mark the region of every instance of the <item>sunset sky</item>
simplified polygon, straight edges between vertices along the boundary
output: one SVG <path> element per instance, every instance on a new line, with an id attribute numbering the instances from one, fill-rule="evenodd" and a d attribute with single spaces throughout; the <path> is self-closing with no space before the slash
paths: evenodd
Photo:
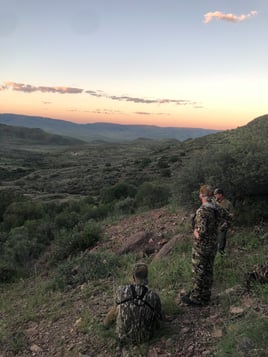
<path id="1" fill-rule="evenodd" d="M 41 116 L 81 123 L 108 122 L 127 124 L 143 124 L 163 126 L 227 129 L 243 126 L 258 116 L 268 113 L 268 0 L 75 0 L 0 0 L 0 112 Z"/>

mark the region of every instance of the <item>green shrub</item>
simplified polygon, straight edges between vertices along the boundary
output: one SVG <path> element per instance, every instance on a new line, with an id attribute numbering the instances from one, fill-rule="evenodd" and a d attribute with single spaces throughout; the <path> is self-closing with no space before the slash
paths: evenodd
<path id="1" fill-rule="evenodd" d="M 14 282 L 16 279 L 18 275 L 18 272 L 12 263 L 4 261 L 5 260 L 0 260 L 0 283 L 7 283 Z"/>
<path id="2" fill-rule="evenodd" d="M 128 197 L 123 200 L 119 201 L 115 204 L 115 211 L 116 211 L 122 214 L 131 214 L 135 212 L 136 207 L 136 203 L 134 198 Z"/>
<path id="3" fill-rule="evenodd" d="M 169 188 L 166 186 L 149 182 L 144 182 L 138 189 L 138 191 L 136 197 L 137 206 L 142 207 L 147 207 L 152 209 L 161 207 L 167 204 L 171 195 Z"/>
<path id="4" fill-rule="evenodd" d="M 43 204 L 34 202 L 29 200 L 25 201 L 19 202 L 14 202 L 9 205 L 5 212 L 3 216 L 3 226 L 6 231 L 12 228 L 22 226 L 26 220 L 31 220 L 40 219 L 44 217 L 45 213 Z"/>
<path id="5" fill-rule="evenodd" d="M 168 168 L 163 168 L 165 169 L 161 169 L 160 172 L 161 176 L 164 177 L 171 177 L 171 170 Z"/>
<path id="6" fill-rule="evenodd" d="M 83 220 L 88 220 L 93 219 L 97 221 L 101 221 L 102 220 L 108 216 L 113 212 L 113 205 L 109 203 L 105 203 L 107 204 L 92 205 L 88 206 L 86 211 L 84 213 Z"/>
<path id="7" fill-rule="evenodd" d="M 135 186 L 131 184 L 125 183 L 119 183 L 109 188 L 102 190 L 101 195 L 101 199 L 103 203 L 108 203 L 128 197 L 135 197 L 137 190 Z"/>
<path id="8" fill-rule="evenodd" d="M 138 160 L 137 163 L 140 169 L 143 169 L 147 167 L 151 164 L 152 160 L 148 157 L 144 157 L 146 158 L 142 158 L 139 162 Z"/>
<path id="9" fill-rule="evenodd" d="M 73 258 L 69 259 L 58 267 L 56 276 L 54 282 L 54 287 L 57 288 L 63 289 L 68 286 L 75 286 L 80 285 L 88 281 L 102 279 L 107 278 L 111 275 L 114 275 L 116 271 L 119 266 L 119 261 L 117 256 L 106 253 L 88 253 L 88 254 Z"/>
<path id="10" fill-rule="evenodd" d="M 55 219 L 56 226 L 60 229 L 61 228 L 71 229 L 77 225 L 80 219 L 80 215 L 78 213 L 74 212 L 70 212 L 66 210 L 57 215 Z"/>
<path id="11" fill-rule="evenodd" d="M 22 194 L 17 192 L 12 189 L 13 190 L 7 189 L 9 190 L 1 190 L 0 193 L 0 222 L 2 221 L 3 217 L 3 215 L 10 204 L 14 202 L 18 202 L 24 200 L 24 198 Z"/>
<path id="12" fill-rule="evenodd" d="M 89 248 L 93 247 L 97 241 L 101 238 L 102 234 L 102 230 L 100 225 L 93 221 L 88 221 L 83 228 L 80 226 L 75 227 L 72 231 L 61 230 L 57 239 L 55 242 L 56 248 L 54 255 L 54 260 L 61 260 L 67 258 L 68 256 L 72 256 Z"/>
<path id="13" fill-rule="evenodd" d="M 16 265 L 26 266 L 34 255 L 35 251 L 35 241 L 29 237 L 27 229 L 24 227 L 16 227 L 9 232 L 7 241 L 3 244 L 3 254 L 6 260 L 13 263 L 16 267 Z"/>
<path id="14" fill-rule="evenodd" d="M 160 158 L 157 163 L 157 167 L 160 169 L 164 169 L 169 167 L 168 160 L 168 158 L 164 156 Z"/>

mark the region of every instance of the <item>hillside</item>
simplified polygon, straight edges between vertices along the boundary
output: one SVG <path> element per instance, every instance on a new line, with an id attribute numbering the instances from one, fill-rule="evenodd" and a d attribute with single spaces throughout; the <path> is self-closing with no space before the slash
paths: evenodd
<path id="1" fill-rule="evenodd" d="M 63 145 L 67 146 L 83 144 L 83 141 L 69 137 L 69 138 L 58 135 L 52 134 L 47 133 L 41 129 L 37 128 L 29 128 L 0 124 L 0 135 L 1 145 L 19 145 L 23 146 L 32 145 Z"/>
<path id="2" fill-rule="evenodd" d="M 268 284 L 253 283 L 249 292 L 245 288 L 245 273 L 252 271 L 254 265 L 267 262 L 268 246 L 268 190 L 268 149 L 267 134 L 268 116 L 265 115 L 240 128 L 180 142 L 176 140 L 139 140 L 127 143 L 91 143 L 75 146 L 27 146 L 27 151 L 24 146 L 10 145 L 7 150 L 0 145 L 0 353 L 2 357 L 52 356 L 77 357 L 93 356 L 100 357 L 226 357 L 266 356 L 268 333 Z M 202 308 L 185 306 L 180 303 L 180 294 L 191 287 L 191 215 L 199 205 L 198 189 L 201 182 L 222 187 L 235 206 L 235 219 L 228 236 L 226 256 L 216 256 L 211 305 Z M 103 320 L 114 299 L 115 287 L 129 282 L 133 264 L 141 259 L 149 263 L 149 286 L 159 293 L 165 312 L 165 319 L 159 332 L 148 345 L 119 347 L 113 329 L 105 330 Z"/>
<path id="3" fill-rule="evenodd" d="M 140 138 L 144 138 L 156 140 L 165 139 L 175 139 L 181 141 L 191 138 L 194 138 L 210 134 L 217 132 L 217 130 L 204 129 L 200 128 L 187 128 L 161 127 L 145 125 L 125 125 L 104 123 L 82 124 L 77 124 L 67 121 L 48 118 L 9 114 L 0 114 L 0 123 L 31 128 L 40 128 L 50 133 L 77 138 L 89 142 L 95 141 L 118 142 L 122 142 L 131 141 Z"/>
<path id="4" fill-rule="evenodd" d="M 77 356 L 118 357 L 128 356 L 157 357 L 245 356 L 264 357 L 266 352 L 268 306 L 267 289 L 258 286 L 250 293 L 243 291 L 243 274 L 250 269 L 253 262 L 249 255 L 264 250 L 258 259 L 263 259 L 267 251 L 267 244 L 264 248 L 262 243 L 267 242 L 267 234 L 260 233 L 254 238 L 253 230 L 243 232 L 245 237 L 250 234 L 256 241 L 261 240 L 261 244 L 252 249 L 249 242 L 241 246 L 238 230 L 233 230 L 225 259 L 217 257 L 215 265 L 215 280 L 211 305 L 203 308 L 189 307 L 180 304 L 180 292 L 190 287 L 191 233 L 184 228 L 184 234 L 179 234 L 176 244 L 168 255 L 155 261 L 156 251 L 148 256 L 148 246 L 160 247 L 182 229 L 185 217 L 181 210 L 175 214 L 166 209 L 151 210 L 145 214 L 136 215 L 104 226 L 106 239 L 90 251 L 84 253 L 80 259 L 69 259 L 69 267 L 60 263 L 62 268 L 55 271 L 49 269 L 49 256 L 54 253 L 50 248 L 47 253 L 36 265 L 34 278 L 21 281 L 16 285 L 5 288 L 1 287 L 2 304 L 1 320 L 6 321 L 5 330 L 0 331 L 0 351 L 4 357 L 16 356 L 21 357 L 38 355 L 46 357 L 63 355 L 67 357 Z M 118 347 L 113 329 L 107 330 L 102 325 L 104 317 L 113 303 L 113 291 L 118 284 L 128 283 L 132 262 L 142 257 L 148 262 L 150 269 L 150 286 L 160 294 L 166 315 L 159 332 L 149 345 Z M 148 233 L 139 244 L 124 257 L 117 252 L 126 241 L 144 231 Z M 98 259 L 94 261 L 94 269 L 86 260 L 89 255 L 97 257 L 97 250 L 100 258 L 106 261 L 104 265 Z M 61 280 L 68 280 L 67 288 L 58 290 L 55 284 Z M 123 268 L 112 267 L 110 260 L 114 255 Z M 89 269 L 86 280 L 82 279 L 84 266 Z"/>
<path id="5" fill-rule="evenodd" d="M 256 119 L 243 127 L 180 142 L 173 140 L 160 141 L 146 140 L 138 140 L 127 143 L 90 143 L 86 145 L 65 147 L 49 150 L 49 145 L 44 152 L 44 148 L 23 151 L 23 144 L 18 152 L 16 147 L 8 146 L 8 152 L 1 146 L 2 153 L 0 163 L 2 186 L 11 185 L 33 196 L 42 196 L 60 194 L 64 196 L 75 195 L 88 195 L 98 199 L 103 188 L 115 185 L 120 182 L 124 182 L 138 186 L 147 181 L 159 181 L 169 186 L 174 195 L 181 196 L 187 203 L 200 182 L 210 182 L 215 186 L 222 186 L 235 199 L 241 199 L 259 194 L 264 197 L 268 195 L 267 187 L 268 167 L 267 161 L 268 153 L 267 133 L 268 123 L 267 115 Z"/>

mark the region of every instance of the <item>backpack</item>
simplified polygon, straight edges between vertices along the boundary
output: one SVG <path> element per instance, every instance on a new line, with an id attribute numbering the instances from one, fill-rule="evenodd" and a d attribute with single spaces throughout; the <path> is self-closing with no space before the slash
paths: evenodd
<path id="1" fill-rule="evenodd" d="M 129 286 L 130 290 L 131 296 L 128 294 L 129 297 L 121 301 L 117 302 L 117 304 L 119 307 L 119 311 L 117 319 L 117 331 L 119 338 L 121 342 L 140 343 L 144 341 L 149 340 L 152 335 L 155 328 L 158 315 L 154 307 L 147 301 L 145 297 L 148 292 L 148 288 L 145 286 L 141 286 L 141 293 L 137 294 L 134 284 Z"/>

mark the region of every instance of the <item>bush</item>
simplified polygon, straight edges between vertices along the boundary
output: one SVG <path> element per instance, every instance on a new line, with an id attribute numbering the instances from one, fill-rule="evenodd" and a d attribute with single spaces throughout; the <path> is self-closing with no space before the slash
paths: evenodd
<path id="1" fill-rule="evenodd" d="M 168 187 L 157 184 L 146 182 L 139 187 L 136 197 L 136 201 L 138 206 L 143 207 L 147 207 L 151 209 L 161 207 L 167 204 L 171 195 L 170 191 Z"/>
<path id="2" fill-rule="evenodd" d="M 107 203 L 108 203 L 128 197 L 135 197 L 137 190 L 135 186 L 127 183 L 119 183 L 107 189 L 104 189 L 101 193 L 101 198 L 102 202 Z"/>
<path id="3" fill-rule="evenodd" d="M 44 206 L 40 203 L 36 203 L 29 200 L 25 201 L 19 202 L 14 202 L 9 205 L 5 212 L 3 216 L 3 226 L 6 231 L 12 228 L 22 226 L 26 220 L 30 220 L 39 219 L 44 217 L 45 213 Z"/>
<path id="4" fill-rule="evenodd" d="M 112 211 L 113 213 L 113 205 L 111 204 L 101 204 L 99 205 L 94 205 L 88 206 L 87 210 L 84 213 L 83 219 L 88 220 L 93 219 L 97 221 L 100 221 L 107 217 Z"/>
<path id="5" fill-rule="evenodd" d="M 57 215 L 55 219 L 56 226 L 60 229 L 61 228 L 71 229 L 75 227 L 78 223 L 80 219 L 80 215 L 78 213 L 74 212 L 70 212 L 66 210 Z"/>
<path id="6" fill-rule="evenodd" d="M 9 232 L 7 241 L 3 244 L 3 254 L 6 260 L 13 263 L 15 266 L 19 265 L 24 266 L 28 264 L 34 254 L 35 244 L 34 240 L 29 238 L 27 229 L 24 227 L 16 227 Z"/>
<path id="7" fill-rule="evenodd" d="M 128 197 L 121 201 L 118 201 L 115 205 L 115 210 L 120 213 L 123 214 L 130 214 L 134 213 L 136 208 L 136 204 L 135 199 Z"/>
<path id="8" fill-rule="evenodd" d="M 0 260 L 0 283 L 8 283 L 13 282 L 16 280 L 17 274 L 18 273 L 14 266 L 14 264 L 7 262 L 3 260 Z"/>
<path id="9" fill-rule="evenodd" d="M 13 190 L 2 190 L 4 191 L 0 191 L 0 222 L 2 221 L 3 217 L 3 215 L 8 207 L 11 203 L 21 201 L 24 199 L 22 195 L 23 194 L 18 193 Z"/>
<path id="10" fill-rule="evenodd" d="M 89 221 L 82 229 L 80 226 L 74 227 L 76 228 L 69 232 L 65 230 L 61 231 L 58 238 L 56 242 L 56 251 L 54 256 L 54 260 L 61 260 L 74 255 L 85 250 L 94 246 L 96 242 L 100 239 L 102 235 L 102 231 L 101 227 L 97 223 L 93 221 Z"/>
<path id="11" fill-rule="evenodd" d="M 88 254 L 70 259 L 64 263 L 59 266 L 57 272 L 53 287 L 63 289 L 67 286 L 75 286 L 80 285 L 88 281 L 100 279 L 107 278 L 114 273 L 119 266 L 118 257 L 105 253 L 106 254 L 96 253 L 88 253 Z"/>

